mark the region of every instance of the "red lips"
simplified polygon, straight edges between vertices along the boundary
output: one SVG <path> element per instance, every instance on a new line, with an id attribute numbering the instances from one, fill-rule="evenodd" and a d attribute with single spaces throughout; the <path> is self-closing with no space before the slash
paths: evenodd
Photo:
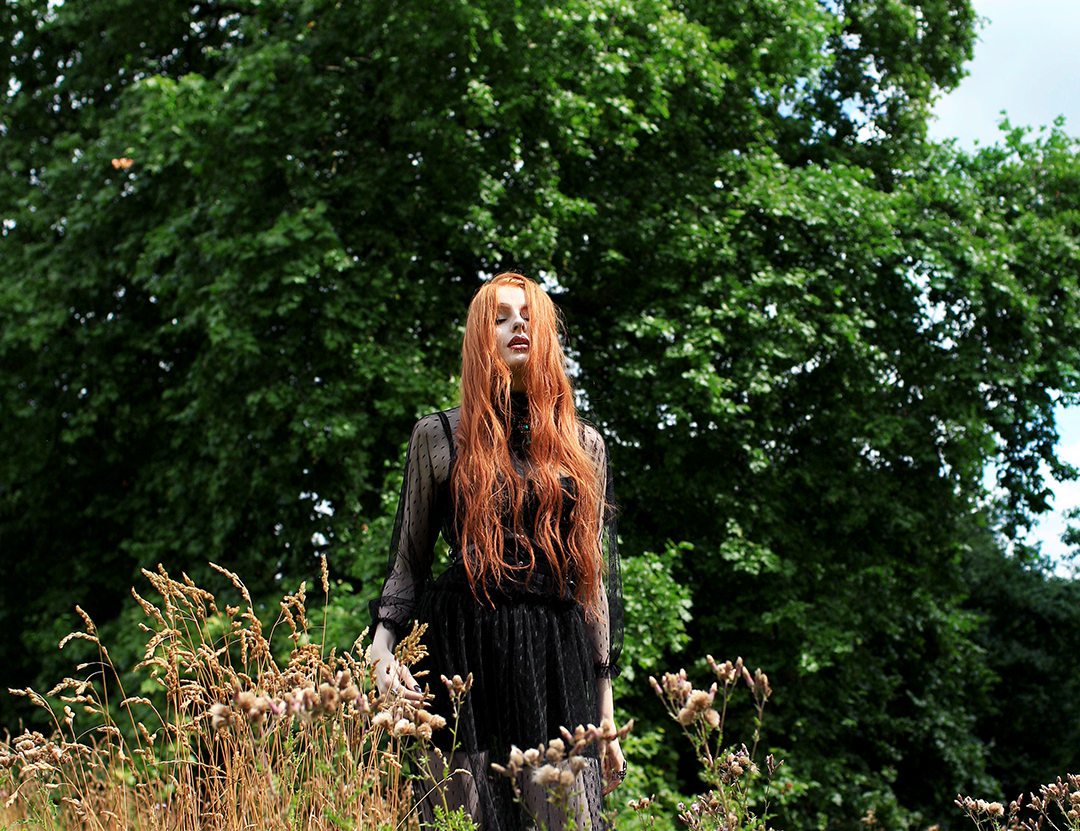
<path id="1" fill-rule="evenodd" d="M 521 336 L 515 336 L 509 341 L 508 346 L 511 347 L 518 345 L 529 346 L 529 341 L 527 337 Z"/>

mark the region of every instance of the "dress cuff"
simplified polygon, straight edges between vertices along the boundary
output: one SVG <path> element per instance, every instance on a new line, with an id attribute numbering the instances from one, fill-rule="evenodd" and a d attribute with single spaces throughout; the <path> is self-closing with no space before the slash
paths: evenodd
<path id="1" fill-rule="evenodd" d="M 379 598 L 376 598 L 369 606 L 371 617 L 371 634 L 373 635 L 376 628 L 381 624 L 395 635 L 395 640 L 399 640 L 410 633 L 412 626 L 412 622 L 411 618 L 407 619 L 403 621 L 392 618 L 383 613 L 384 610 L 379 605 Z"/>
<path id="2" fill-rule="evenodd" d="M 607 664 L 595 664 L 595 675 L 597 679 L 605 678 L 612 679 L 616 678 L 621 674 L 622 670 L 621 666 L 616 663 L 611 663 Z"/>

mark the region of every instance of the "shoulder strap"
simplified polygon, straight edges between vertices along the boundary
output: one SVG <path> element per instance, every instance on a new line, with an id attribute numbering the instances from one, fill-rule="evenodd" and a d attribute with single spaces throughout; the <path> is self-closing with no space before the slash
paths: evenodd
<path id="1" fill-rule="evenodd" d="M 442 424 L 450 449 L 450 464 L 452 468 L 456 459 L 456 449 L 454 436 L 447 416 L 445 411 L 439 411 L 437 414 Z"/>

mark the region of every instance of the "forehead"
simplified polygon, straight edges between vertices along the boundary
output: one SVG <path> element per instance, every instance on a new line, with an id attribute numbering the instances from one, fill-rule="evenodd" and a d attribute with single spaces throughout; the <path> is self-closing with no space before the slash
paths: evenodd
<path id="1" fill-rule="evenodd" d="M 518 308 L 523 307 L 526 303 L 526 296 L 524 291 L 520 286 L 508 285 L 498 286 L 496 293 L 496 301 L 499 306 L 517 307 Z"/>

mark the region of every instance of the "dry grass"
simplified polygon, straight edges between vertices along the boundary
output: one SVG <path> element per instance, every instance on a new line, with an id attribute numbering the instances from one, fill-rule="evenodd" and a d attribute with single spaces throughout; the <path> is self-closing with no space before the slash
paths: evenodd
<path id="1" fill-rule="evenodd" d="M 976 825 L 979 831 L 1080 831 L 1080 775 L 1068 774 L 1065 779 L 1059 778 L 1054 782 L 1040 786 L 1039 795 L 1031 793 L 1026 806 L 1022 795 L 1006 807 L 1002 804 L 958 795 L 956 803 Z M 1030 814 L 1025 818 L 1022 814 L 1025 806 Z"/>
<path id="2" fill-rule="evenodd" d="M 50 736 L 30 731 L 0 744 L 0 827 L 24 826 L 48 829 L 150 829 L 170 831 L 264 828 L 311 830 L 349 828 L 385 831 L 420 827 L 413 807 L 410 777 L 430 784 L 455 775 L 431 741 L 434 730 L 453 729 L 440 717 L 377 690 L 369 654 L 360 647 L 363 633 L 346 653 L 337 654 L 311 635 L 305 586 L 281 599 L 278 620 L 266 634 L 245 585 L 235 574 L 215 566 L 238 590 L 242 604 L 220 608 L 215 597 L 185 576 L 176 581 L 163 569 L 144 573 L 161 600 L 156 604 L 132 592 L 146 616 L 146 649 L 135 676 L 160 688 L 155 696 L 126 695 L 92 620 L 80 610 L 86 630 L 69 635 L 60 646 L 78 638 L 93 644 L 99 659 L 78 668 L 86 677 L 66 679 L 44 695 L 29 689 L 11 690 L 50 712 L 55 726 Z M 767 831 L 769 784 L 779 763 L 770 756 L 761 770 L 754 760 L 764 707 L 772 691 L 763 672 L 750 673 L 741 662 L 719 664 L 708 658 L 717 681 L 709 690 L 694 689 L 683 672 L 667 674 L 652 686 L 695 749 L 712 790 L 679 807 L 679 821 L 695 831 Z M 515 751 L 496 772 L 516 780 L 527 775 L 546 785 L 552 802 L 569 804 L 584 747 L 627 732 L 607 723 L 578 728 L 541 747 Z M 750 689 L 757 718 L 751 748 L 727 745 L 724 728 L 729 701 L 740 681 Z M 411 666 L 425 654 L 419 626 L 396 648 L 398 660 Z M 629 802 L 642 828 L 656 827 L 655 799 L 646 798 Z M 457 707 L 468 691 L 471 678 L 443 679 Z M 443 829 L 472 829 L 468 816 L 444 813 L 436 824 Z M 287 661 L 274 658 L 285 651 L 279 640 L 289 640 Z M 329 594 L 324 562 L 321 594 Z"/>
<path id="3" fill-rule="evenodd" d="M 650 677 L 650 684 L 671 718 L 676 721 L 693 747 L 703 775 L 711 790 L 690 800 L 690 805 L 680 801 L 678 819 L 692 831 L 771 831 L 769 808 L 770 789 L 775 772 L 784 763 L 769 754 L 762 770 L 755 761 L 766 704 L 772 693 L 767 675 L 759 669 L 751 674 L 740 656 L 736 662 L 717 663 L 710 654 L 706 660 L 716 679 L 709 689 L 695 689 L 685 671 L 664 674 L 661 680 Z M 750 747 L 729 745 L 724 732 L 729 704 L 740 681 L 744 681 L 754 699 L 755 727 Z M 647 831 L 656 827 L 654 797 L 630 800 L 629 806 L 638 818 L 639 826 Z"/>
<path id="4" fill-rule="evenodd" d="M 270 635 L 264 632 L 242 580 L 216 565 L 241 594 L 243 605 L 220 609 L 214 597 L 185 576 L 175 581 L 162 569 L 144 573 L 161 599 L 157 605 L 132 592 L 148 618 L 147 645 L 137 671 L 163 689 L 164 710 L 142 696 L 127 696 L 110 710 L 109 692 L 119 689 L 117 673 L 91 619 L 80 610 L 86 629 L 64 638 L 88 640 L 98 648 L 99 661 L 79 666 L 86 678 L 67 678 L 44 696 L 32 690 L 11 690 L 53 713 L 53 735 L 27 732 L 0 745 L 0 826 L 19 823 L 49 829 L 160 829 L 164 831 L 256 828 L 313 829 L 393 829 L 418 826 L 411 808 L 405 745 L 424 746 L 441 719 L 377 693 L 371 665 L 358 637 L 350 651 L 339 655 L 312 639 L 304 586 L 281 601 L 279 618 Z M 399 658 L 408 665 L 422 657 L 418 630 L 399 644 Z M 288 661 L 280 667 L 270 646 L 273 635 L 291 640 Z M 116 722 L 114 712 L 124 713 L 125 731 Z M 328 591 L 324 564 L 323 591 Z"/>

